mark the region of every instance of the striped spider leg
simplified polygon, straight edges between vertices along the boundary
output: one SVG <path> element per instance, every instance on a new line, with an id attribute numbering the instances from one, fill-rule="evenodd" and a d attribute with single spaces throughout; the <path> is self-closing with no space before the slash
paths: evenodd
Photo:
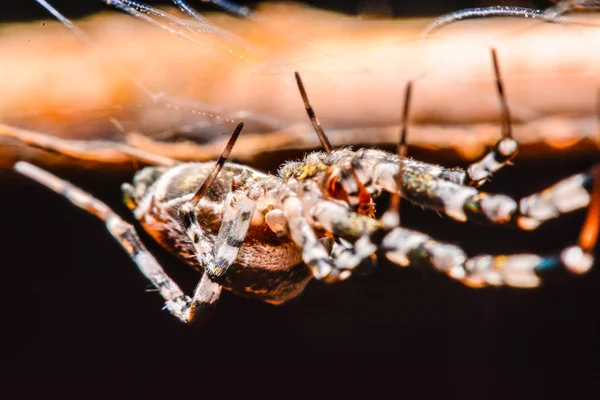
<path id="1" fill-rule="evenodd" d="M 61 194 L 76 205 L 104 220 L 109 231 L 125 249 L 166 301 L 166 308 L 179 319 L 185 322 L 204 320 L 210 315 L 223 289 L 248 297 L 257 298 L 273 304 L 280 304 L 299 295 L 312 277 L 327 279 L 337 274 L 330 257 L 332 239 L 321 231 L 314 231 L 302 210 L 300 200 L 302 189 L 292 183 L 287 185 L 279 177 L 261 173 L 248 167 L 232 163 L 225 163 L 243 126 L 239 124 L 217 163 L 177 163 L 172 160 L 162 160 L 162 165 L 142 169 L 135 176 L 132 184 L 123 184 L 122 188 L 126 205 L 131 209 L 146 231 L 162 245 L 199 271 L 202 275 L 193 297 L 187 297 L 162 269 L 140 241 L 133 228 L 103 203 L 70 184 L 26 162 L 19 162 L 14 166 L 16 170 Z M 51 144 L 51 137 L 41 136 L 26 137 L 32 143 L 41 138 L 43 147 L 57 151 L 62 148 L 78 150 L 68 152 L 70 156 L 93 157 L 96 150 L 79 148 L 64 140 Z M 123 145 L 115 144 L 115 154 L 137 157 L 137 153 Z M 145 160 L 151 159 L 149 155 L 143 155 Z"/>
<path id="2" fill-rule="evenodd" d="M 152 255 L 145 247 L 132 226 L 126 222 L 105 204 L 77 187 L 37 167 L 25 162 L 19 162 L 14 165 L 16 171 L 46 186 L 65 197 L 75 205 L 93 214 L 104 221 L 108 230 L 127 252 L 144 275 L 158 291 L 165 300 L 165 308 L 183 322 L 190 322 L 200 318 L 207 319 L 221 293 L 221 287 L 208 277 L 214 264 L 206 262 L 211 259 L 204 257 L 206 252 L 198 243 L 203 235 L 196 222 L 196 214 L 193 209 L 208 190 L 221 169 L 243 127 L 241 122 L 232 134 L 227 146 L 223 153 L 191 200 L 183 204 L 180 208 L 181 222 L 187 233 L 192 239 L 201 265 L 208 265 L 194 293 L 193 298 L 189 298 L 165 272 Z M 139 182 L 147 182 L 151 175 L 175 165 L 177 161 L 161 158 L 153 158 L 151 154 L 147 154 L 120 144 L 113 144 L 113 149 L 106 149 L 114 157 L 122 152 L 126 155 L 146 161 L 160 162 L 161 167 L 153 167 L 149 170 L 145 170 L 138 178 Z M 25 136 L 28 141 L 35 144 L 37 139 L 42 139 L 41 145 L 54 151 L 69 150 L 66 154 L 83 158 L 93 157 L 98 149 L 79 147 L 77 142 L 71 144 L 67 141 L 59 139 L 57 143 L 53 143 L 50 137 L 40 136 Z M 139 193 L 140 185 L 136 188 L 128 184 L 123 184 L 123 190 L 127 205 L 131 207 L 136 195 L 135 190 Z M 217 247 L 216 255 L 220 255 L 220 247 Z M 233 259 L 237 253 L 236 247 Z"/>
<path id="3" fill-rule="evenodd" d="M 561 258 L 543 258 L 533 255 L 497 257 L 484 256 L 468 260 L 458 247 L 437 242 L 425 235 L 374 219 L 370 189 L 377 185 L 396 194 L 398 174 L 402 174 L 401 184 L 403 188 L 433 179 L 426 171 L 404 162 L 400 173 L 399 156 L 381 151 L 340 149 L 308 154 L 303 161 L 285 163 L 277 176 L 264 174 L 245 166 L 224 162 L 242 128 L 238 126 L 217 165 L 209 163 L 185 163 L 144 168 L 136 174 L 132 185 L 124 184 L 123 189 L 126 203 L 147 232 L 162 245 L 203 274 L 193 299 L 188 298 L 164 272 L 136 236 L 134 230 L 102 203 L 67 183 L 26 163 L 15 165 L 18 171 L 63 194 L 75 204 L 98 216 L 106 222 L 109 229 L 165 299 L 167 309 L 181 320 L 187 322 L 207 318 L 223 289 L 274 304 L 281 304 L 301 293 L 312 277 L 330 282 L 346 279 L 360 263 L 380 250 L 389 258 L 400 265 L 427 264 L 471 285 L 486 283 L 519 286 L 533 286 L 538 283 L 533 270 L 552 267 L 561 263 L 573 270 L 583 271 L 591 265 L 590 251 L 595 241 L 598 218 L 598 195 L 594 194 L 594 201 L 579 245 L 563 252 Z M 354 195 L 362 207 L 352 205 L 347 188 L 353 187 L 358 191 Z M 460 189 L 476 189 L 441 180 Z M 338 168 L 348 162 L 353 168 Z M 426 184 L 419 193 L 427 195 Z M 394 165 L 397 172 L 387 175 Z M 554 204 L 554 195 L 546 203 Z"/>
<path id="4" fill-rule="evenodd" d="M 207 315 L 207 308 L 213 307 L 221 292 L 221 285 L 219 284 L 235 261 L 247 235 L 256 207 L 256 203 L 263 191 L 257 184 L 261 181 L 268 180 L 249 169 L 241 169 L 239 173 L 232 176 L 231 185 L 231 191 L 227 195 L 224 202 L 224 210 L 217 236 L 212 247 L 205 229 L 199 225 L 196 210 L 201 199 L 206 195 L 213 185 L 224 165 L 243 127 L 241 122 L 233 133 L 223 153 L 212 170 L 190 200 L 185 202 L 177 208 L 181 225 L 193 246 L 194 254 L 199 264 L 204 267 L 203 276 L 195 291 L 188 314 L 188 322 L 196 320 L 199 315 L 205 319 Z M 154 203 L 156 198 L 168 194 L 163 191 L 164 187 L 157 183 L 154 193 L 151 193 L 150 203 Z M 123 189 L 132 198 L 135 190 L 133 186 L 126 184 Z M 173 177 L 177 176 L 181 171 L 174 169 Z M 170 179 L 161 181 L 168 185 L 172 183 Z M 136 209 L 138 218 L 140 218 L 139 209 Z"/>
<path id="5" fill-rule="evenodd" d="M 505 95 L 498 64 L 496 50 L 491 50 L 497 90 L 500 98 L 502 129 L 501 138 L 486 155 L 466 168 L 447 168 L 406 158 L 399 154 L 402 164 L 395 157 L 386 157 L 390 153 L 380 152 L 371 152 L 368 156 L 369 150 L 353 152 L 344 161 L 339 161 L 335 171 L 330 172 L 331 185 L 337 185 L 348 194 L 348 201 L 354 208 L 362 208 L 364 212 L 358 211 L 362 214 L 368 214 L 368 210 L 372 209 L 372 203 L 366 204 L 360 200 L 359 189 L 363 190 L 363 198 L 370 203 L 372 195 L 378 195 L 383 189 L 392 192 L 396 189 L 393 182 L 401 166 L 405 176 L 399 181 L 404 181 L 407 185 L 401 185 L 405 197 L 425 207 L 445 212 L 455 219 L 465 219 L 451 208 L 441 210 L 438 203 L 444 200 L 439 198 L 444 193 L 432 193 L 432 202 L 422 198 L 423 194 L 418 179 L 438 180 L 453 187 L 460 186 L 479 187 L 489 180 L 493 174 L 511 163 L 518 152 L 518 142 L 513 138 L 510 112 Z M 327 153 L 331 153 L 332 149 L 310 103 L 300 75 L 296 72 L 296 81 L 308 115 Z M 375 176 L 367 177 L 363 171 L 359 171 L 361 164 L 353 157 L 360 152 L 364 153 L 360 158 L 372 157 L 381 164 Z M 403 118 L 404 132 L 406 128 L 412 83 L 409 82 L 406 87 L 405 108 Z M 478 193 L 474 190 L 465 189 L 464 193 Z M 499 199 L 494 197 L 494 201 Z"/>
<path id="6" fill-rule="evenodd" d="M 373 197 L 384 191 L 395 193 L 400 186 L 402 197 L 422 207 L 444 213 L 455 220 L 463 222 L 468 220 L 480 223 L 512 225 L 525 230 L 534 229 L 546 220 L 588 205 L 591 191 L 592 171 L 576 175 L 562 181 L 538 194 L 531 195 L 518 202 L 506 195 L 485 193 L 477 189 L 495 173 L 506 165 L 510 165 L 518 150 L 518 143 L 513 139 L 509 111 L 498 66 L 496 53 L 492 48 L 492 58 L 501 107 L 502 123 L 502 137 L 486 156 L 466 168 L 449 168 L 412 159 L 373 149 L 362 149 L 355 151 L 347 149 L 331 150 L 331 144 L 323 145 L 330 155 L 317 160 L 331 167 L 324 178 L 330 197 L 347 201 L 354 210 L 361 214 L 370 215 L 373 210 Z M 325 135 L 309 102 L 300 75 L 295 74 L 308 116 L 320 137 Z M 407 85 L 405 104 L 409 102 L 411 85 Z M 404 125 L 408 118 L 405 114 Z"/>
<path id="7" fill-rule="evenodd" d="M 53 176 L 26 163 L 17 163 L 16 170 L 61 193 L 76 205 L 100 217 L 166 301 L 166 308 L 183 322 L 203 320 L 210 315 L 223 289 L 274 304 L 281 304 L 299 295 L 312 277 L 330 282 L 346 279 L 364 262 L 380 252 L 399 265 L 428 265 L 472 286 L 507 284 L 522 287 L 536 286 L 539 282 L 535 272 L 563 265 L 573 272 L 585 272 L 592 264 L 591 252 L 597 237 L 599 208 L 598 169 L 572 177 L 540 193 L 517 202 L 506 196 L 489 194 L 476 190 L 516 155 L 518 146 L 512 137 L 509 110 L 504 94 L 496 57 L 493 51 L 497 88 L 501 99 L 503 128 L 502 137 L 489 154 L 466 169 L 446 168 L 406 158 L 406 131 L 411 84 L 407 86 L 401 138 L 397 155 L 373 149 L 334 149 L 324 133 L 309 102 L 299 73 L 296 77 L 306 110 L 325 150 L 309 154 L 302 161 L 285 163 L 277 175 L 264 174 L 246 166 L 225 162 L 243 126 L 239 124 L 217 163 L 178 163 L 117 144 L 90 145 L 18 131 L 14 138 L 76 158 L 93 159 L 103 156 L 113 161 L 132 158 L 160 165 L 145 168 L 137 173 L 132 184 L 122 185 L 126 203 L 147 232 L 172 253 L 177 255 L 202 274 L 192 299 L 186 296 L 166 274 L 139 240 L 132 227 L 92 196 Z M 551 258 L 533 255 L 481 256 L 469 259 L 457 246 L 437 242 L 425 234 L 401 228 L 397 208 L 401 196 L 423 207 L 444 212 L 455 220 L 514 225 L 524 229 L 533 229 L 543 221 L 591 203 L 589 214 L 578 244 Z M 392 193 L 392 207 L 381 220 L 374 218 L 374 198 L 383 191 Z M 120 2 L 136 11 L 141 2 Z"/>
<path id="8" fill-rule="evenodd" d="M 165 306 L 168 311 L 183 322 L 187 321 L 186 313 L 192 300 L 183 292 L 174 281 L 172 281 L 156 260 L 143 244 L 139 238 L 133 226 L 126 222 L 105 204 L 87 193 L 67 182 L 29 163 L 21 161 L 16 163 L 14 168 L 18 172 L 46 186 L 69 200 L 75 205 L 91 213 L 104 221 L 108 230 L 127 252 L 144 275 L 158 291 L 165 300 Z"/>
<path id="9" fill-rule="evenodd" d="M 600 223 L 600 164 L 592 168 L 591 177 L 593 191 L 590 197 L 588 214 L 580 233 L 578 244 L 563 249 L 560 253 L 545 256 L 532 254 L 498 255 L 480 255 L 469 259 L 458 247 L 437 242 L 427 235 L 397 227 L 390 230 L 380 243 L 380 251 L 384 252 L 389 260 L 402 266 L 413 265 L 425 265 L 446 273 L 451 277 L 473 287 L 506 285 L 517 287 L 537 287 L 540 283 L 540 275 L 563 268 L 574 274 L 586 273 L 593 265 L 593 251 L 597 240 Z M 397 192 L 394 196 L 400 196 Z"/>
<path id="10" fill-rule="evenodd" d="M 347 148 L 326 153 L 312 153 L 302 162 L 285 164 L 279 172 L 286 188 L 297 188 L 295 193 L 300 193 L 297 206 L 314 229 L 322 229 L 354 246 L 333 254 L 334 273 L 327 276 L 327 281 L 344 280 L 361 262 L 379 252 L 384 253 L 387 258 L 400 265 L 428 265 L 472 286 L 495 285 L 507 285 L 519 287 L 532 287 L 540 284 L 536 272 L 565 266 L 570 272 L 581 273 L 589 269 L 593 261 L 591 253 L 595 244 L 600 216 L 599 194 L 600 190 L 600 167 L 595 167 L 592 171 L 594 193 L 588 197 L 594 200 L 590 204 L 589 213 L 578 245 L 566 249 L 559 255 L 544 257 L 529 254 L 502 256 L 480 256 L 469 259 L 458 246 L 437 242 L 426 234 L 398 227 L 399 219 L 391 223 L 375 219 L 356 211 L 347 200 L 349 194 L 340 186 L 334 185 L 337 190 L 330 190 L 331 181 L 329 173 L 349 157 L 358 167 L 357 173 L 366 173 L 367 179 L 358 182 L 377 181 L 378 166 L 399 160 L 397 156 L 377 150 L 352 151 Z M 410 185 L 417 179 L 431 179 L 427 175 L 418 178 L 404 172 L 403 177 Z M 442 180 L 460 189 L 477 190 Z M 423 196 L 427 195 L 425 183 L 421 182 Z M 399 196 L 400 192 L 390 190 L 394 195 Z M 284 211 L 288 204 L 282 204 Z M 396 183 L 392 178 L 391 185 Z M 580 191 L 586 192 L 579 186 Z"/>
<path id="11" fill-rule="evenodd" d="M 325 154 L 316 152 L 303 163 L 321 164 L 321 175 L 311 177 L 322 186 L 326 198 L 306 211 L 316 223 L 354 246 L 345 250 L 336 260 L 336 267 L 350 270 L 380 249 L 389 259 L 401 265 L 418 264 L 429 264 L 470 285 L 479 286 L 485 283 L 530 287 L 539 284 L 533 270 L 555 267 L 560 264 L 575 272 L 583 272 L 591 267 L 592 259 L 591 252 L 596 240 L 596 232 L 598 221 L 598 204 L 591 205 L 588 219 L 583 229 L 579 245 L 565 250 L 560 257 L 544 258 L 532 255 L 498 256 L 484 256 L 468 259 L 462 250 L 456 246 L 438 243 L 424 234 L 400 228 L 396 209 L 400 195 L 425 208 L 440 211 L 459 221 L 472 221 L 496 224 L 509 224 L 525 230 L 534 229 L 546 220 L 588 205 L 592 196 L 592 190 L 598 191 L 597 166 L 587 173 L 572 176 L 541 192 L 527 197 L 518 202 L 507 196 L 483 193 L 471 186 L 478 186 L 516 155 L 517 146 L 510 134 L 510 118 L 502 87 L 495 52 L 493 56 L 497 86 L 501 99 L 503 119 L 503 137 L 492 152 L 466 170 L 445 168 L 404 158 L 406 151 L 406 123 L 411 84 L 407 85 L 403 133 L 397 155 L 371 149 L 354 151 L 348 149 L 332 150 Z M 372 222 L 372 201 L 382 190 L 392 193 L 392 210 L 385 213 L 382 221 Z M 325 135 L 308 100 L 302 81 L 296 73 L 298 83 L 308 115 L 319 135 Z M 283 176 L 295 173 L 301 164 L 282 171 Z M 476 178 L 468 174 L 473 171 L 478 171 Z M 498 272 L 501 268 L 506 266 L 505 273 Z"/>
<path id="12" fill-rule="evenodd" d="M 215 278 L 224 267 L 218 260 L 234 261 L 248 226 L 248 222 L 254 208 L 251 201 L 237 201 L 238 197 L 252 199 L 252 192 L 232 191 L 227 195 L 227 206 L 216 242 L 215 257 L 211 248 L 215 238 L 206 238 L 206 231 L 198 226 L 195 207 L 203 211 L 204 204 L 198 205 L 204 195 L 213 200 L 220 194 L 228 193 L 227 184 L 231 189 L 231 177 L 241 179 L 249 175 L 248 169 L 229 165 L 224 176 L 230 178 L 229 182 L 215 181 L 244 125 L 239 123 L 217 164 L 213 166 L 209 163 L 182 164 L 178 165 L 176 161 L 153 156 L 119 144 L 114 144 L 110 150 L 107 143 L 102 154 L 118 158 L 124 155 L 140 160 L 157 162 L 161 166 L 145 168 L 136 175 L 134 186 L 124 183 L 123 188 L 126 204 L 137 212 L 136 217 L 147 224 L 150 233 L 160 218 L 169 220 L 167 229 L 180 233 L 179 241 L 183 241 L 186 234 L 190 239 L 189 243 L 177 243 L 184 250 L 183 258 L 194 252 L 200 267 L 204 272 L 192 298 L 185 295 L 176 283 L 172 281 L 141 241 L 133 228 L 105 204 L 77 187 L 37 167 L 22 161 L 15 164 L 16 171 L 46 186 L 65 197 L 75 205 L 93 214 L 104 221 L 110 233 L 128 253 L 141 271 L 165 300 L 165 308 L 183 322 L 208 318 L 222 290 Z M 80 143 L 57 139 L 59 143 L 52 143 L 53 138 L 43 135 L 26 136 L 27 141 L 34 144 L 41 138 L 40 147 L 49 148 L 54 151 L 67 150 L 69 156 L 89 159 L 95 157 L 98 149 L 79 147 Z M 180 192 L 160 192 L 166 187 L 158 185 L 154 191 L 151 187 L 152 181 L 170 173 L 172 177 L 184 172 L 183 178 L 187 177 L 191 185 L 201 184 L 199 189 L 191 193 L 193 197 L 181 200 L 181 181 L 176 180 Z M 161 207 L 160 196 L 176 197 L 174 203 L 166 215 L 155 214 Z M 220 216 L 211 214 L 209 223 L 219 225 Z M 195 176 L 185 175 L 191 169 L 197 171 Z M 143 194 L 146 202 L 136 207 Z M 166 176 L 166 183 L 173 183 L 172 179 Z M 295 265 L 298 260 L 291 260 Z"/>

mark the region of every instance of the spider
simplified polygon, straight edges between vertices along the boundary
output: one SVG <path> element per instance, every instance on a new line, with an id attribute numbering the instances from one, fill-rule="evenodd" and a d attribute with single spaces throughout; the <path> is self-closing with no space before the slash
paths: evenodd
<path id="1" fill-rule="evenodd" d="M 140 270 L 165 300 L 165 308 L 182 322 L 206 321 L 214 309 L 223 289 L 273 304 L 282 304 L 299 295 L 313 278 L 327 282 L 343 281 L 362 268 L 369 268 L 379 253 L 399 266 L 418 266 L 443 272 L 452 278 L 473 287 L 491 286 L 535 287 L 541 283 L 538 274 L 563 268 L 578 275 L 591 269 L 600 216 L 600 166 L 566 179 L 541 192 L 516 201 L 507 196 L 482 192 L 478 188 L 516 156 L 519 145 L 512 137 L 510 117 L 498 66 L 496 51 L 491 51 L 502 114 L 502 137 L 486 156 L 466 168 L 447 168 L 407 158 L 407 125 L 412 86 L 409 81 L 406 88 L 398 154 L 372 149 L 333 148 L 316 117 L 300 75 L 294 74 L 307 113 L 323 145 L 323 150 L 306 155 L 304 160 L 284 163 L 277 175 L 266 174 L 246 166 L 226 161 L 243 127 L 241 122 L 232 134 L 222 155 L 216 163 L 178 163 L 173 160 L 145 155 L 132 148 L 128 153 L 161 165 L 146 167 L 137 172 L 131 183 L 121 185 L 125 202 L 146 231 L 163 246 L 202 274 L 193 296 L 187 296 L 165 272 L 141 241 L 133 228 L 106 205 L 75 186 L 23 160 L 15 164 L 15 170 L 43 184 L 104 221 L 109 231 L 128 253 Z M 455 220 L 512 226 L 526 230 L 534 229 L 545 221 L 589 205 L 588 215 L 577 244 L 549 256 L 526 254 L 468 257 L 458 246 L 439 242 L 428 235 L 401 227 L 398 207 L 401 197 L 425 208 L 443 213 Z M 383 191 L 392 194 L 389 209 L 376 219 L 374 201 Z M 60 151 L 62 147 L 50 140 L 38 144 Z M 80 155 L 88 150 L 79 147 Z"/>

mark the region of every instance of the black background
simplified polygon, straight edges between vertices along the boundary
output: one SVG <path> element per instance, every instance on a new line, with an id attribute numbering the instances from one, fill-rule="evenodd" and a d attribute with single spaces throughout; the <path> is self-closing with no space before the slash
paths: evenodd
<path id="1" fill-rule="evenodd" d="M 143 291 L 148 286 L 131 261 L 94 218 L 44 188 L 1 170 L 0 216 L 2 323 L 0 391 L 15 399 L 54 395 L 61 398 L 119 398 L 133 396 L 151 398 L 274 397 L 283 398 L 360 397 L 536 398 L 598 396 L 600 274 L 597 268 L 583 277 L 554 282 L 535 290 L 496 289 L 472 290 L 436 274 L 398 268 L 383 262 L 371 276 L 332 286 L 313 282 L 301 298 L 284 307 L 274 307 L 224 294 L 213 322 L 204 331 L 184 326 L 161 310 L 160 296 Z M 470 254 L 532 251 L 553 252 L 575 241 L 585 212 L 577 212 L 549 223 L 534 234 L 460 224 L 403 204 L 404 224 L 448 241 L 461 243 Z M 486 190 L 504 192 L 519 197 L 544 188 L 559 179 L 588 168 L 598 156 L 581 157 L 576 159 L 517 160 L 516 166 L 498 175 Z M 87 170 L 62 174 L 114 207 L 122 215 L 130 215 L 120 201 L 119 182 L 130 176 L 105 176 Z M 411 7 L 394 3 L 394 14 L 438 14 L 474 4 L 469 2 L 411 2 Z M 46 17 L 33 2 L 15 1 L 12 8 L 2 3 L 5 20 Z M 197 275 L 159 251 L 160 260 L 188 292 L 193 289 Z M 70 16 L 107 8 L 99 4 L 85 9 L 88 2 L 56 1 L 52 3 Z M 356 2 L 315 1 L 316 5 L 353 13 L 358 7 Z"/>

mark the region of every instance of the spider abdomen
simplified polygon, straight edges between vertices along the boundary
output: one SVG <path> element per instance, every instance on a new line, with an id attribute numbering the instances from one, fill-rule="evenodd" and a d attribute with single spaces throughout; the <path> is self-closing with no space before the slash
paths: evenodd
<path id="1" fill-rule="evenodd" d="M 196 256 L 194 246 L 180 220 L 179 209 L 193 197 L 195 191 L 207 177 L 213 167 L 214 163 L 185 163 L 170 168 L 158 167 L 148 167 L 138 172 L 134 178 L 133 185 L 126 184 L 123 188 L 126 196 L 130 201 L 135 215 L 147 232 L 166 249 L 199 271 L 203 271 L 217 243 L 217 238 L 228 194 L 232 191 L 232 184 L 244 186 L 244 177 L 255 179 L 266 178 L 270 176 L 247 167 L 228 162 L 195 208 L 200 233 L 197 245 L 204 249 L 204 255 Z M 281 304 L 301 293 L 311 278 L 310 270 L 303 264 L 301 253 L 289 236 L 275 234 L 264 221 L 264 216 L 257 210 L 234 263 L 220 282 L 224 288 L 242 296 L 256 298 L 274 304 Z"/>

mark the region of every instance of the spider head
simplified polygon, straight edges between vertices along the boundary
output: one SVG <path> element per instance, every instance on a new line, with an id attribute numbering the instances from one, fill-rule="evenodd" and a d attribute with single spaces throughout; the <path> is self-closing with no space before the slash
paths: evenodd
<path id="1" fill-rule="evenodd" d="M 370 194 L 365 183 L 369 183 L 364 175 L 361 166 L 352 160 L 344 160 L 336 164 L 329 166 L 322 181 L 322 185 L 323 190 L 327 196 L 336 199 L 341 200 L 347 203 L 357 212 L 362 215 L 373 216 L 375 212 L 375 207 L 372 196 Z"/>
<path id="2" fill-rule="evenodd" d="M 371 188 L 372 183 L 368 173 L 364 169 L 360 159 L 352 149 L 336 149 L 332 153 L 316 152 L 308 154 L 303 161 L 286 163 L 280 170 L 279 174 L 284 180 L 293 179 L 300 182 L 312 181 L 319 186 L 324 197 L 343 201 L 350 205 L 355 211 L 363 215 L 373 216 L 375 211 Z"/>

